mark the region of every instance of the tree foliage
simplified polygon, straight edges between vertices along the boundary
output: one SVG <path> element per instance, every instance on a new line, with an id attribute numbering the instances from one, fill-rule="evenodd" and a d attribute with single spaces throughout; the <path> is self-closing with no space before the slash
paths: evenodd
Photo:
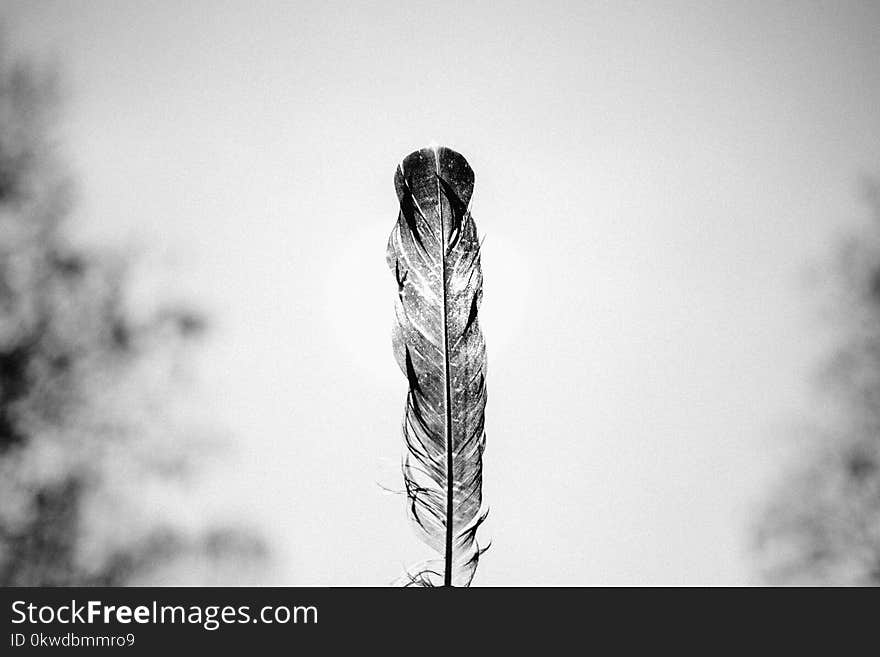
<path id="1" fill-rule="evenodd" d="M 132 311 L 126 294 L 128 266 L 122 257 L 74 246 L 71 240 L 72 185 L 54 144 L 58 104 L 54 75 L 0 53 L 0 585 L 116 585 L 168 581 L 168 573 L 199 572 L 201 581 L 225 581 L 216 568 L 255 566 L 267 557 L 263 541 L 240 529 L 208 526 L 195 530 L 168 511 L 181 503 L 179 487 L 205 444 L 189 435 L 185 419 L 175 412 L 176 374 L 187 352 L 206 328 L 202 315 L 188 307 L 160 307 L 148 317 Z"/>
<path id="2" fill-rule="evenodd" d="M 845 242 L 832 281 L 834 289 L 833 318 L 845 337 L 823 370 L 822 383 L 835 416 L 832 428 L 819 431 L 818 447 L 806 450 L 806 457 L 777 490 L 757 531 L 757 547 L 763 574 L 769 582 L 791 584 L 880 585 L 880 185 L 868 183 L 866 195 L 875 221 L 865 232 Z"/>

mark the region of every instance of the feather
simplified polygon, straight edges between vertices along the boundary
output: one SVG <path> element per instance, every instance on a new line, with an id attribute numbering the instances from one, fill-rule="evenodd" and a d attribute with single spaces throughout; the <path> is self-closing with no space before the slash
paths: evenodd
<path id="1" fill-rule="evenodd" d="M 406 451 L 403 461 L 403 473 L 410 517 L 420 538 L 442 556 L 413 568 L 402 580 L 404 584 L 422 586 L 469 586 L 483 551 L 476 539 L 477 529 L 487 516 L 482 506 L 482 456 L 485 445 L 484 425 L 486 353 L 477 315 L 482 295 L 480 245 L 469 207 L 475 176 L 463 156 L 445 147 L 432 147 L 413 152 L 400 163 L 394 179 L 401 212 L 388 242 L 387 261 L 397 282 L 396 319 L 393 335 L 395 357 L 409 384 L 403 424 Z"/>

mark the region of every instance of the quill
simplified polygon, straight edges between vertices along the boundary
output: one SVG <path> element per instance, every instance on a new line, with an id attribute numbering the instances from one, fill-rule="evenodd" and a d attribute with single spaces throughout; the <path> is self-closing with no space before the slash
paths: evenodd
<path id="1" fill-rule="evenodd" d="M 476 532 L 488 513 L 482 509 L 482 455 L 485 445 L 484 425 L 486 354 L 477 314 L 483 292 L 479 241 L 469 206 L 475 176 L 463 156 L 445 147 L 429 147 L 409 154 L 397 168 L 394 182 L 401 209 L 387 247 L 387 261 L 397 281 L 396 320 L 393 333 L 394 354 L 409 384 L 403 424 L 406 451 L 402 465 L 410 518 L 422 540 L 443 556 L 420 565 L 404 577 L 402 584 L 419 586 L 469 586 L 484 548 L 477 543 Z"/>

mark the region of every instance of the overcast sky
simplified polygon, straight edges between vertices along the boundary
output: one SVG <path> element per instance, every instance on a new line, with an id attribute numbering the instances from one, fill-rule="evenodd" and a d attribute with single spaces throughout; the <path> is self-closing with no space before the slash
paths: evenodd
<path id="1" fill-rule="evenodd" d="M 389 347 L 395 285 L 384 261 L 385 242 L 398 213 L 392 177 L 401 157 L 434 139 L 465 154 L 477 174 L 473 211 L 484 242 L 484 327 L 489 353 L 485 497 L 492 511 L 483 535 L 494 543 L 480 565 L 474 584 L 734 584 L 751 582 L 747 529 L 797 427 L 812 403 L 808 378 L 823 352 L 804 269 L 830 252 L 833 237 L 866 216 L 857 194 L 859 175 L 880 172 L 880 3 L 614 2 L 62 2 L 6 0 L 6 25 L 17 50 L 58 59 L 68 92 L 65 151 L 79 178 L 78 234 L 91 242 L 144 248 L 168 273 L 163 294 L 195 297 L 214 314 L 217 330 L 202 359 L 203 387 L 219 421 L 235 435 L 235 452 L 201 493 L 215 511 L 239 509 L 264 522 L 284 557 L 279 584 L 384 584 L 426 554 L 406 524 L 404 499 L 383 493 L 375 482 L 399 486 L 400 424 L 407 387 Z"/>

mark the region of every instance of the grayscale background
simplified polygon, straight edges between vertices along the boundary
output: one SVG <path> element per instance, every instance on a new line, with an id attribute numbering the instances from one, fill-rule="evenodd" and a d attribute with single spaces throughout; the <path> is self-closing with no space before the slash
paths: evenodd
<path id="1" fill-rule="evenodd" d="M 428 553 L 408 527 L 404 499 L 382 489 L 399 487 L 400 423 L 407 388 L 389 346 L 396 284 L 385 263 L 385 243 L 398 211 L 392 180 L 397 162 L 432 140 L 464 153 L 477 175 L 472 210 L 485 241 L 483 323 L 489 358 L 484 496 L 492 511 L 480 535 L 494 543 L 478 568 L 474 585 L 751 584 L 767 581 L 761 528 L 794 469 L 820 459 L 848 419 L 825 380 L 827 365 L 851 334 L 838 267 L 846 240 L 876 230 L 863 191 L 880 169 L 880 6 L 875 2 L 174 2 L 6 0 L 2 12 L 6 57 L 27 57 L 57 70 L 62 100 L 57 147 L 76 184 L 67 231 L 73 244 L 121 253 L 134 263 L 126 284 L 132 312 L 170 298 L 200 307 L 211 327 L 189 353 L 182 390 L 168 395 L 185 420 L 208 428 L 219 448 L 187 450 L 194 469 L 169 503 L 163 485 L 144 486 L 117 468 L 122 485 L 152 516 L 167 514 L 184 533 L 216 520 L 248 528 L 265 559 L 244 580 L 278 584 L 383 585 Z M 237 582 L 194 559 L 148 582 Z M 796 581 L 860 582 L 861 557 L 796 575 Z M 855 550 L 880 555 L 880 510 L 859 506 L 860 520 L 873 527 Z M 105 524 L 130 522 L 127 516 L 90 511 Z M 772 561 L 800 548 L 787 544 L 768 556 Z M 78 535 L 86 557 L 98 547 Z"/>

